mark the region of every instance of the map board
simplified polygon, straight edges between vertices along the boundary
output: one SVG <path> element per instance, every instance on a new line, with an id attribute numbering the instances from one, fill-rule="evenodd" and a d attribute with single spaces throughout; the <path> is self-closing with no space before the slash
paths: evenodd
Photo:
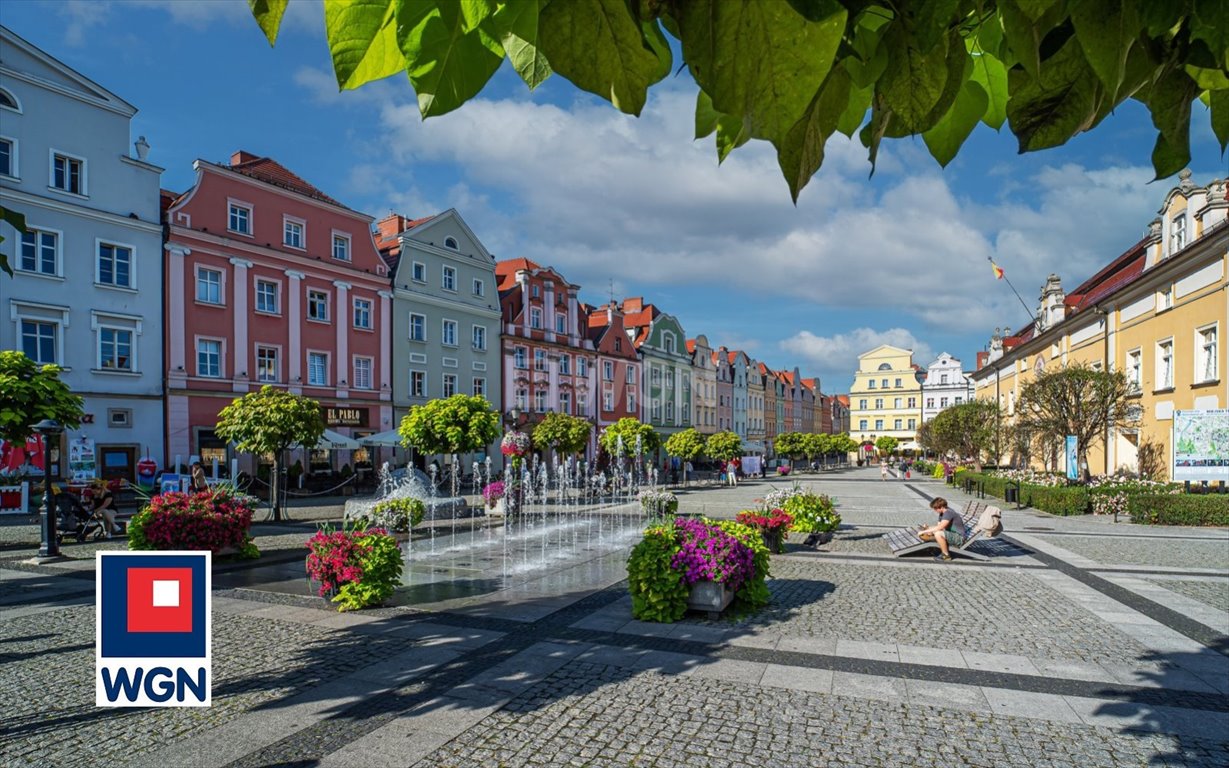
<path id="1" fill-rule="evenodd" d="M 1173 417 L 1173 462 L 1171 476 L 1174 481 L 1212 481 L 1229 482 L 1229 409 L 1207 409 L 1203 410 L 1175 410 Z"/>

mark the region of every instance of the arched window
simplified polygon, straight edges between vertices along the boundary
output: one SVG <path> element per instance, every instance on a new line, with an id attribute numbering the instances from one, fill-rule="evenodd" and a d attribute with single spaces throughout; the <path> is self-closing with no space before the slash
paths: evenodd
<path id="1" fill-rule="evenodd" d="M 885 362 L 881 364 L 877 369 L 881 371 L 887 370 L 891 370 L 891 364 Z"/>
<path id="2" fill-rule="evenodd" d="M 454 250 L 458 250 L 458 243 L 456 239 L 452 237 L 446 237 L 444 241 L 444 245 L 448 248 Z"/>
<path id="3" fill-rule="evenodd" d="M 11 92 L 6 89 L 0 88 L 0 107 L 6 108 L 14 111 L 21 112 L 21 107 L 17 99 Z"/>

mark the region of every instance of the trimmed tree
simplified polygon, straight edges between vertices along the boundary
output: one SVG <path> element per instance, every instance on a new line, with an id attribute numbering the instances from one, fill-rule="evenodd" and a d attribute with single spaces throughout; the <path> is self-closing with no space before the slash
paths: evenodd
<path id="1" fill-rule="evenodd" d="M 997 404 L 986 400 L 974 400 L 941 410 L 930 422 L 923 425 L 928 432 L 928 440 L 942 452 L 953 451 L 962 458 L 973 457 L 975 471 L 981 471 L 983 453 L 994 453 L 999 413 Z"/>
<path id="2" fill-rule="evenodd" d="M 890 455 L 899 447 L 899 440 L 894 437 L 885 435 L 876 439 L 875 446 L 879 453 L 883 455 Z"/>
<path id="3" fill-rule="evenodd" d="M 83 415 L 83 399 L 72 394 L 67 384 L 59 378 L 62 369 L 55 365 L 38 365 L 21 351 L 2 351 L 0 355 L 0 439 L 16 447 L 24 447 L 27 438 L 34 434 L 33 426 L 44 419 L 53 419 L 67 429 L 78 429 Z M 44 472 L 49 473 L 51 467 L 44 467 Z"/>
<path id="4" fill-rule="evenodd" d="M 624 417 L 604 429 L 599 437 L 599 442 L 604 451 L 611 456 L 616 458 L 620 456 L 619 448 L 621 444 L 623 458 L 634 457 L 638 436 L 640 440 L 640 454 L 644 455 L 657 450 L 661 443 L 660 437 L 652 427 L 633 417 Z"/>
<path id="5" fill-rule="evenodd" d="M 805 435 L 797 432 L 786 432 L 778 435 L 775 444 L 775 450 L 778 455 L 784 455 L 792 461 L 797 457 L 805 454 L 806 448 Z"/>
<path id="6" fill-rule="evenodd" d="M 575 455 L 584 451 L 588 444 L 592 430 L 592 424 L 584 418 L 562 413 L 548 413 L 533 430 L 532 441 L 539 450 L 551 449 L 562 455 Z"/>
<path id="7" fill-rule="evenodd" d="M 219 438 L 236 444 L 238 450 L 258 455 L 273 454 L 274 462 L 270 492 L 274 520 L 280 520 L 282 488 L 280 468 L 283 464 L 285 451 L 295 445 L 314 446 L 323 434 L 325 426 L 318 401 L 266 385 L 256 392 L 251 392 L 235 400 L 220 412 L 215 430 Z"/>
<path id="8" fill-rule="evenodd" d="M 1023 387 L 1016 411 L 1016 421 L 1027 433 L 1040 438 L 1051 455 L 1055 454 L 1055 444 L 1068 434 L 1076 436 L 1079 461 L 1082 467 L 1087 461 L 1087 452 L 1093 444 L 1104 443 L 1107 431 L 1137 426 L 1135 421 L 1128 416 L 1132 393 L 1131 385 L 1124 372 L 1096 370 L 1084 364 L 1074 364 L 1061 369 L 1045 371 Z"/>
<path id="9" fill-rule="evenodd" d="M 832 440 L 832 436 L 824 433 L 812 433 L 804 435 L 803 440 L 804 453 L 809 463 L 819 457 L 824 456 L 831 450 Z"/>
<path id="10" fill-rule="evenodd" d="M 411 446 L 424 455 L 441 454 L 447 455 L 473 453 L 483 450 L 500 435 L 500 417 L 484 397 L 458 394 L 447 398 L 437 399 L 413 407 L 400 423 L 398 431 L 404 445 Z"/>
<path id="11" fill-rule="evenodd" d="M 727 462 L 742 456 L 742 442 L 739 435 L 731 431 L 722 431 L 709 436 L 706 441 L 704 451 L 706 455 L 719 461 Z"/>
<path id="12" fill-rule="evenodd" d="M 857 451 L 859 447 L 858 441 L 854 439 L 847 433 L 843 433 L 835 436 L 833 450 L 844 455 L 848 462 L 848 455 Z"/>
<path id="13" fill-rule="evenodd" d="M 669 436 L 665 443 L 665 449 L 669 455 L 676 457 L 685 461 L 694 461 L 705 451 L 705 437 L 694 428 L 689 428 Z"/>

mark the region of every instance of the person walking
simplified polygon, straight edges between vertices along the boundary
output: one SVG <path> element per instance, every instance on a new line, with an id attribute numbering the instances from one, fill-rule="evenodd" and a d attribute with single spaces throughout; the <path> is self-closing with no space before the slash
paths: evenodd
<path id="1" fill-rule="evenodd" d="M 888 468 L 887 464 L 886 459 L 881 458 L 879 465 L 881 473 L 881 481 L 886 481 L 888 474 Z"/>
<path id="2" fill-rule="evenodd" d="M 207 480 L 202 463 L 199 461 L 194 461 L 191 466 L 191 473 L 190 488 L 195 493 L 209 490 L 209 486 Z"/>
<path id="3" fill-rule="evenodd" d="M 737 474 L 738 472 L 737 465 L 734 460 L 730 460 L 727 464 L 727 472 L 729 485 L 733 487 L 737 487 Z"/>

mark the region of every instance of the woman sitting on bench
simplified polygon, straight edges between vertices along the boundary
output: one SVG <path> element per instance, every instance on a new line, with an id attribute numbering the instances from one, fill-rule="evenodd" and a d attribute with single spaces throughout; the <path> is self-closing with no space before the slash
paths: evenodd
<path id="1" fill-rule="evenodd" d="M 941 550 L 941 554 L 936 556 L 935 560 L 949 561 L 953 559 L 950 554 L 949 547 L 961 547 L 965 540 L 965 532 L 963 520 L 960 515 L 949 508 L 946 500 L 937 496 L 929 505 L 939 516 L 938 522 L 933 526 L 921 529 L 917 533 L 918 538 L 924 540 L 934 540 Z"/>

